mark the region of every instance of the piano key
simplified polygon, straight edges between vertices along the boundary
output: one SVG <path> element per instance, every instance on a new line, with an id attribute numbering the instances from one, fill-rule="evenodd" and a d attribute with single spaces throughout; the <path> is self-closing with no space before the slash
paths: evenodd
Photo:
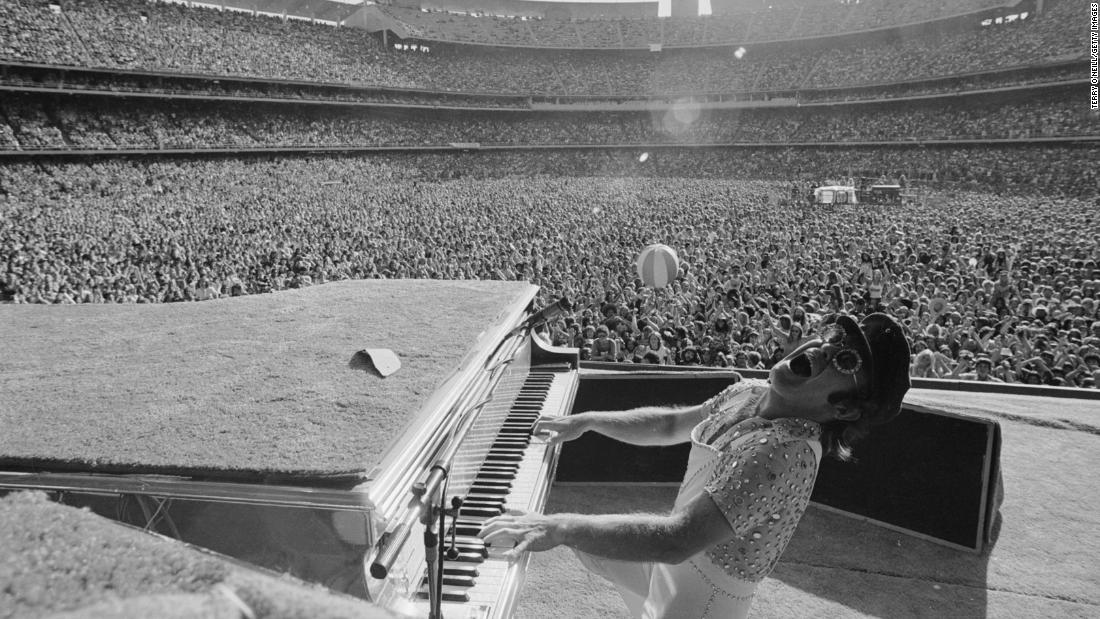
<path id="1" fill-rule="evenodd" d="M 526 447 L 530 440 L 529 436 L 526 437 L 514 435 L 508 435 L 497 440 L 490 445 L 490 449 L 499 447 L 504 448 L 512 447 L 521 449 Z"/>
<path id="2" fill-rule="evenodd" d="M 498 486 L 484 486 L 480 484 L 475 484 L 471 491 L 479 496 L 494 495 L 504 496 L 510 493 L 511 489 L 510 485 L 502 487 Z"/>
<path id="3" fill-rule="evenodd" d="M 453 526 L 457 535 L 478 535 L 481 531 L 483 527 L 479 524 L 464 524 L 460 523 Z"/>
<path id="4" fill-rule="evenodd" d="M 497 488 L 506 492 L 511 488 L 512 484 L 511 480 L 491 479 L 476 478 L 472 487 L 479 488 Z"/>
<path id="5" fill-rule="evenodd" d="M 471 552 L 464 552 L 460 551 L 454 559 L 447 557 L 446 562 L 475 563 L 479 564 L 484 562 L 486 558 L 486 554 L 479 552 L 475 553 Z"/>
<path id="6" fill-rule="evenodd" d="M 483 539 L 474 535 L 467 535 L 455 534 L 455 542 L 456 546 L 471 547 L 485 547 L 490 546 Z"/>
<path id="7" fill-rule="evenodd" d="M 449 602 L 454 602 L 465 603 L 470 601 L 467 587 L 442 586 L 442 600 Z M 417 593 L 417 597 L 424 600 L 429 599 L 427 585 L 425 583 Z"/>
<path id="8" fill-rule="evenodd" d="M 474 584 L 474 579 L 472 576 L 458 575 L 450 575 L 445 572 L 442 579 L 442 584 L 445 586 L 450 586 L 458 588 L 471 588 Z M 422 583 L 422 587 L 426 587 L 426 577 Z"/>
<path id="9" fill-rule="evenodd" d="M 484 545 L 463 545 L 457 544 L 453 547 L 459 555 L 479 555 L 483 558 L 487 558 L 489 556 L 491 548 Z"/>
<path id="10" fill-rule="evenodd" d="M 468 495 L 469 507 L 473 509 L 502 508 L 507 499 L 507 494 L 478 494 L 476 495 Z M 465 505 L 460 511 L 466 514 L 467 510 Z"/>
<path id="11" fill-rule="evenodd" d="M 514 474 L 519 465 L 503 461 L 488 463 L 486 464 L 498 465 L 502 466 L 488 466 L 480 468 L 474 478 L 474 482 L 482 482 L 511 483 L 510 476 Z"/>
<path id="12" fill-rule="evenodd" d="M 487 518 L 500 515 L 504 513 L 504 509 L 502 505 L 501 507 L 489 508 L 473 508 L 469 510 L 463 510 L 463 515 L 482 516 Z"/>

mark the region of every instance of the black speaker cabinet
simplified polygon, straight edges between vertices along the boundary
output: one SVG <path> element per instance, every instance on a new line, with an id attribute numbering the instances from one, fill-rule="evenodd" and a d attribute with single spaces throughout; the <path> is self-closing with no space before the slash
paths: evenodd
<path id="1" fill-rule="evenodd" d="M 980 552 L 991 539 L 999 500 L 999 477 L 1000 427 L 995 421 L 906 405 L 897 419 L 874 430 L 870 438 L 856 445 L 854 462 L 841 462 L 829 457 L 823 460 L 811 499 L 820 506 L 872 521 L 888 527 L 962 549 Z"/>
<path id="2" fill-rule="evenodd" d="M 847 463 L 828 458 L 824 459 L 811 500 L 819 506 L 957 548 L 980 552 L 992 538 L 998 500 L 1000 429 L 995 421 L 906 405 L 896 421 L 876 429 L 872 437 L 855 447 L 856 460 Z M 685 471 L 689 446 L 649 447 L 632 446 L 589 432 L 577 440 L 564 445 L 557 469 L 557 482 L 578 483 L 680 483 Z M 573 409 L 574 413 L 596 410 L 626 410 L 643 406 L 699 404 L 737 380 L 729 372 L 703 373 L 631 373 L 582 375 Z"/>

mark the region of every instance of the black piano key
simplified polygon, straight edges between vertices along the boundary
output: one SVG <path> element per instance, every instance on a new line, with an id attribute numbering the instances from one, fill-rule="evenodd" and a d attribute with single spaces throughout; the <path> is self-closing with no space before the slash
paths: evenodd
<path id="1" fill-rule="evenodd" d="M 489 518 L 497 516 L 504 513 L 503 507 L 495 508 L 488 508 L 476 507 L 468 509 L 463 508 L 462 513 L 469 516 L 479 516 Z"/>
<path id="2" fill-rule="evenodd" d="M 518 423 L 533 423 L 538 420 L 539 416 L 538 414 L 533 412 L 529 413 L 524 412 L 522 413 L 514 413 L 510 414 L 506 417 L 505 422 Z"/>
<path id="3" fill-rule="evenodd" d="M 495 505 L 503 505 L 507 498 L 507 494 L 491 493 L 483 492 L 475 488 L 471 488 L 464 499 L 463 509 L 466 505 L 481 506 L 490 504 Z"/>
<path id="4" fill-rule="evenodd" d="M 477 478 L 510 480 L 515 478 L 518 467 L 506 468 L 489 468 L 483 467 L 477 474 Z"/>
<path id="5" fill-rule="evenodd" d="M 487 558 L 489 553 L 488 548 L 483 544 L 479 545 L 473 544 L 457 544 L 456 542 L 455 548 L 460 555 L 465 554 L 480 554 L 483 558 Z"/>
<path id="6" fill-rule="evenodd" d="M 486 459 L 495 462 L 520 462 L 523 458 L 523 453 L 491 453 L 487 455 Z"/>
<path id="7" fill-rule="evenodd" d="M 484 495 L 498 495 L 505 496 L 511 493 L 511 484 L 501 485 L 490 485 L 483 482 L 475 482 L 471 488 L 471 492 Z"/>
<path id="8" fill-rule="evenodd" d="M 454 576 L 462 576 L 470 578 L 476 578 L 480 575 L 479 571 L 476 567 L 468 565 L 458 565 L 444 564 L 444 574 Z"/>
<path id="9" fill-rule="evenodd" d="M 469 602 L 469 596 L 465 589 L 458 587 L 452 587 L 444 586 L 442 590 L 442 597 L 443 601 L 451 602 L 464 603 Z M 429 596 L 426 584 L 422 589 L 417 592 L 417 596 L 421 599 L 428 599 Z"/>
<path id="10" fill-rule="evenodd" d="M 445 587 L 449 586 L 454 587 L 470 588 L 474 586 L 474 578 L 469 576 L 457 575 L 448 575 L 445 568 L 442 583 Z M 426 577 L 422 583 L 422 587 L 426 587 L 427 580 Z"/>
<path id="11" fill-rule="evenodd" d="M 469 492 L 477 494 L 499 494 L 506 495 L 510 493 L 512 488 L 512 480 L 498 480 L 476 479 L 471 486 Z"/>
<path id="12" fill-rule="evenodd" d="M 463 518 L 474 520 L 486 520 L 501 515 L 506 511 L 503 504 L 485 504 L 472 507 L 469 510 L 463 509 L 460 515 Z"/>
<path id="13" fill-rule="evenodd" d="M 463 511 L 465 511 L 465 505 L 468 504 L 472 506 L 483 506 L 490 505 L 503 506 L 506 497 L 500 495 L 477 493 L 479 492 L 470 492 L 467 496 L 464 502 Z"/>
<path id="14" fill-rule="evenodd" d="M 478 479 L 496 480 L 503 481 L 511 481 L 516 478 L 518 471 L 517 469 L 496 469 L 490 470 L 482 469 L 477 475 Z"/>
<path id="15" fill-rule="evenodd" d="M 482 528 L 480 525 L 466 524 L 457 524 L 453 527 L 456 535 L 461 535 L 476 536 L 481 532 Z"/>
<path id="16" fill-rule="evenodd" d="M 474 553 L 462 552 L 460 551 L 454 559 L 447 558 L 447 561 L 452 562 L 471 564 L 483 563 L 485 560 L 487 555 L 480 553 Z"/>
<path id="17" fill-rule="evenodd" d="M 476 485 L 471 488 L 471 493 L 477 496 L 493 496 L 500 497 L 502 503 L 506 496 L 510 494 L 510 488 L 486 487 Z"/>
<path id="18" fill-rule="evenodd" d="M 490 448 L 498 446 L 505 448 L 511 447 L 514 448 L 526 448 L 530 442 L 530 437 L 526 436 L 507 435 L 500 437 L 492 443 Z"/>
<path id="19" fill-rule="evenodd" d="M 488 478 L 484 478 L 479 475 L 477 475 L 472 483 L 476 486 L 483 487 L 493 487 L 510 488 L 512 485 L 512 480 L 508 479 Z"/>
<path id="20" fill-rule="evenodd" d="M 503 430 L 501 435 L 505 440 L 512 441 L 524 441 L 524 452 L 532 439 L 532 430 L 529 428 L 525 430 L 515 429 L 507 429 Z M 486 452 L 491 453 L 493 449 L 487 449 Z"/>

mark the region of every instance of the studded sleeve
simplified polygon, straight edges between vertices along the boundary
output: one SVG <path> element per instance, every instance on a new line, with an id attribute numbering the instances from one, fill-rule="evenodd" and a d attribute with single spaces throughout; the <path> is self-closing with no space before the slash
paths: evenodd
<path id="1" fill-rule="evenodd" d="M 789 526 L 792 530 L 808 503 L 816 475 L 816 458 L 806 440 L 781 435 L 777 429 L 755 430 L 741 440 L 730 444 L 722 455 L 705 489 L 723 513 L 737 537 L 779 537 L 779 530 Z"/>
<path id="2" fill-rule="evenodd" d="M 727 412 L 744 399 L 737 396 L 755 395 L 762 387 L 766 387 L 766 382 L 755 380 L 738 379 L 739 381 L 708 399 L 703 405 L 707 415 L 713 417 Z"/>

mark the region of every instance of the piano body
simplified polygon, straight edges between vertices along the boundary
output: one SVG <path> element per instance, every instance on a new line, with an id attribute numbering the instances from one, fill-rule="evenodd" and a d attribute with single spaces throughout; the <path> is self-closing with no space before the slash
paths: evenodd
<path id="1" fill-rule="evenodd" d="M 529 436 L 537 416 L 569 414 L 578 384 L 578 351 L 546 347 L 525 326 L 537 288 L 526 283 L 368 280 L 327 284 L 300 290 L 188 304 L 128 306 L 0 307 L 14 354 L 0 362 L 0 390 L 6 394 L 0 425 L 13 429 L 0 438 L 0 492 L 39 488 L 53 498 L 269 569 L 284 571 L 412 616 L 427 616 L 423 504 L 462 498 L 462 507 L 446 520 L 443 544 L 456 555 L 445 563 L 441 590 L 445 617 L 508 617 L 522 584 L 526 561 L 505 562 L 476 538 L 479 523 L 506 508 L 541 511 L 554 475 L 557 452 Z M 392 349 L 403 366 L 385 378 L 348 363 L 362 349 Z M 430 496 L 417 497 L 416 490 L 435 476 Z"/>

